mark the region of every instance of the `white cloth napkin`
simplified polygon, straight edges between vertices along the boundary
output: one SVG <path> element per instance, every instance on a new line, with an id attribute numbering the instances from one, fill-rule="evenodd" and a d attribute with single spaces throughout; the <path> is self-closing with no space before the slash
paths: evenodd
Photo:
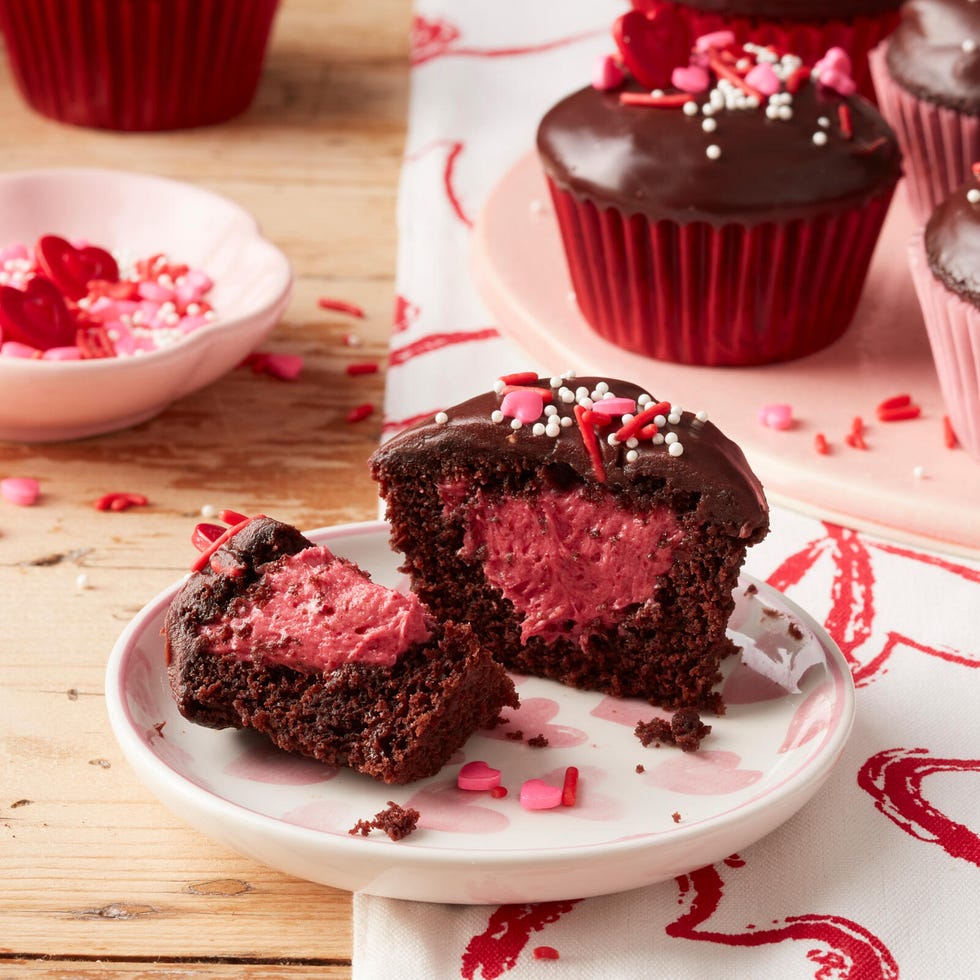
<path id="1" fill-rule="evenodd" d="M 730 859 L 662 884 L 607 897 L 515 906 L 447 906 L 354 895 L 354 980 L 433 978 L 707 978 L 850 979 L 980 977 L 980 726 L 976 723 L 980 675 L 980 563 L 898 545 L 774 507 L 770 537 L 750 552 L 746 571 L 777 586 L 825 625 L 846 654 L 857 684 L 857 717 L 851 739 L 827 783 L 803 809 L 773 833 Z M 499 335 L 470 283 L 470 232 L 485 196 L 509 165 L 531 148 L 538 119 L 553 102 L 588 79 L 595 54 L 610 51 L 609 25 L 626 4 L 609 0 L 498 0 L 493 5 L 455 0 L 416 0 L 409 135 L 400 196 L 399 292 L 385 406 L 387 431 L 488 388 L 503 373 L 535 368 L 545 375 L 586 365 L 536 365 Z M 551 947 L 559 959 L 537 958 L 538 947 Z"/>

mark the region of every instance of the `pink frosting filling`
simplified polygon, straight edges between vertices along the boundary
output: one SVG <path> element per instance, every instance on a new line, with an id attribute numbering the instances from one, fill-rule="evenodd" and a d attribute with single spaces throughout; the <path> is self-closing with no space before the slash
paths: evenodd
<path id="1" fill-rule="evenodd" d="M 598 503 L 587 499 L 581 490 L 562 492 L 544 490 L 532 496 L 491 499 L 478 495 L 469 513 L 461 554 L 466 559 L 481 558 L 488 582 L 502 592 L 523 616 L 522 641 L 538 635 L 549 642 L 566 636 L 581 641 L 591 632 L 613 626 L 627 609 L 654 600 L 658 578 L 671 567 L 675 549 L 683 535 L 671 510 L 662 507 L 640 516 L 608 499 Z"/>
<path id="2" fill-rule="evenodd" d="M 405 595 L 374 583 L 352 564 L 334 557 L 327 547 L 311 547 L 263 566 L 263 577 L 235 602 L 232 618 L 203 626 L 200 632 L 218 654 L 230 653 L 247 660 L 258 654 L 264 662 L 327 671 L 346 663 L 391 666 L 410 645 L 430 639 L 423 607 L 415 595 Z"/>

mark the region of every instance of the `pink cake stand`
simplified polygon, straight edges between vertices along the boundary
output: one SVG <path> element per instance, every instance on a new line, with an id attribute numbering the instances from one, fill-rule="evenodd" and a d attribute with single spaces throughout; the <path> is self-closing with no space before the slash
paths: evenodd
<path id="1" fill-rule="evenodd" d="M 959 448 L 947 449 L 943 435 L 944 406 L 908 268 L 906 247 L 914 226 L 900 186 L 875 254 L 862 300 L 847 334 L 824 351 L 789 363 L 751 368 L 699 368 L 658 361 L 620 349 L 595 334 L 576 307 L 548 194 L 534 154 L 522 158 L 492 191 L 476 227 L 474 265 L 477 287 L 504 333 L 547 370 L 616 376 L 646 385 L 654 396 L 672 400 L 691 410 L 705 410 L 740 445 L 765 485 L 769 499 L 830 520 L 900 540 L 980 558 L 980 466 Z M 919 419 L 879 424 L 874 415 L 877 403 L 897 393 L 908 393 L 923 410 Z M 757 421 L 760 408 L 771 403 L 790 403 L 796 420 L 791 430 L 773 430 Z M 863 418 L 867 450 L 853 449 L 844 443 L 855 416 Z M 827 456 L 815 452 L 814 437 L 823 432 L 831 447 Z"/>

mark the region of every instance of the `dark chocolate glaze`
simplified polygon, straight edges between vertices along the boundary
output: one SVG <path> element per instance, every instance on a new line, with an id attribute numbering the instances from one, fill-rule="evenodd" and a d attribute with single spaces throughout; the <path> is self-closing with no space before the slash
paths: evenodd
<path id="1" fill-rule="evenodd" d="M 774 19 L 819 21 L 836 20 L 850 21 L 857 17 L 878 15 L 898 9 L 902 0 L 819 0 L 675 0 L 679 6 L 728 15 Z M 650 9 L 658 5 L 656 1 L 652 3 L 647 0 L 635 0 L 634 6 L 640 9 Z"/>
<path id="2" fill-rule="evenodd" d="M 899 25 L 889 40 L 886 55 L 889 71 L 897 83 L 917 97 L 971 115 L 980 115 L 980 3 L 969 0 L 909 0 L 902 7 Z M 974 42 L 974 51 L 963 51 L 963 41 Z"/>
<path id="3" fill-rule="evenodd" d="M 980 190 L 980 183 L 972 177 L 936 209 L 926 226 L 925 233 L 925 244 L 928 261 L 934 275 L 944 283 L 946 287 L 967 301 L 980 308 L 980 203 L 974 204 L 969 201 L 967 195 L 970 190 Z"/>
<path id="4" fill-rule="evenodd" d="M 728 527 L 734 536 L 759 539 L 761 530 L 768 527 L 768 507 L 761 483 L 751 470 L 740 448 L 711 422 L 698 420 L 693 412 L 683 412 L 679 425 L 668 425 L 663 432 L 675 431 L 685 451 L 679 456 L 671 456 L 667 445 L 640 441 L 636 462 L 626 462 L 626 445 L 610 446 L 604 435 L 620 427 L 619 417 L 598 440 L 607 486 L 628 491 L 661 482 L 674 491 L 699 496 L 698 511 L 703 519 Z M 500 406 L 501 396 L 489 391 L 447 410 L 448 421 L 440 425 L 433 417 L 418 422 L 389 441 L 375 453 L 372 462 L 376 474 L 391 459 L 411 463 L 414 458 L 430 464 L 441 460 L 447 471 L 472 469 L 477 463 L 492 466 L 495 460 L 513 458 L 530 461 L 535 467 L 569 468 L 582 482 L 598 484 L 597 476 L 577 423 L 563 429 L 558 437 L 533 434 L 531 423 L 514 432 L 508 419 L 495 424 L 490 414 Z M 606 381 L 614 395 L 637 399 L 645 390 L 625 381 L 585 376 L 564 382 L 572 390 L 580 386 L 593 390 L 598 382 Z M 559 417 L 574 417 L 574 405 L 554 399 Z M 548 379 L 539 379 L 533 386 L 553 390 Z"/>
<path id="5" fill-rule="evenodd" d="M 681 110 L 620 105 L 618 92 L 601 92 L 588 86 L 561 101 L 544 116 L 538 131 L 538 150 L 545 170 L 559 188 L 602 207 L 645 216 L 652 221 L 665 219 L 686 223 L 702 220 L 716 226 L 733 222 L 749 225 L 811 217 L 825 211 L 852 208 L 893 187 L 901 175 L 900 154 L 892 131 L 871 104 L 859 97 L 846 98 L 814 84 L 805 84 L 794 97 L 791 120 L 769 120 L 763 109 L 727 110 L 716 113 L 717 129 L 710 133 L 702 130 L 703 116 L 686 116 Z M 854 137 L 846 140 L 840 132 L 838 106 L 844 101 L 849 105 Z M 713 144 L 721 148 L 720 159 L 708 159 L 705 148 Z M 829 135 L 825 145 L 814 144 L 813 135 L 820 129 Z"/>

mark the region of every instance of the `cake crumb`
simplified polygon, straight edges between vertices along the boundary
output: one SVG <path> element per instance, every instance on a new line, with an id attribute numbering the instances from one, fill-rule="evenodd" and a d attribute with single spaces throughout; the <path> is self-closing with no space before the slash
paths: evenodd
<path id="1" fill-rule="evenodd" d="M 672 819 L 674 823 L 679 823 L 682 818 L 679 812 L 675 811 L 672 815 Z"/>
<path id="2" fill-rule="evenodd" d="M 420 815 L 419 811 L 409 807 L 403 807 L 392 801 L 388 801 L 388 807 L 384 810 L 380 811 L 370 820 L 358 820 L 354 826 L 347 832 L 351 835 L 357 835 L 368 836 L 372 830 L 377 829 L 384 831 L 391 840 L 396 841 L 403 839 L 415 831 Z"/>
<path id="3" fill-rule="evenodd" d="M 527 743 L 530 747 L 539 748 L 547 747 L 550 743 L 546 736 L 540 733 L 528 740 Z"/>
<path id="4" fill-rule="evenodd" d="M 645 747 L 655 742 L 658 748 L 660 744 L 675 745 L 686 752 L 696 751 L 700 746 L 701 740 L 711 732 L 711 726 L 703 724 L 698 713 L 694 708 L 682 708 L 675 711 L 670 721 L 659 718 L 654 718 L 647 722 L 638 722 L 634 730 L 635 735 Z"/>
<path id="5" fill-rule="evenodd" d="M 787 627 L 788 634 L 794 639 L 799 641 L 803 639 L 804 635 L 803 631 L 797 623 L 791 620 L 790 620 Z"/>
<path id="6" fill-rule="evenodd" d="M 640 763 L 635 766 L 635 771 L 637 774 L 641 774 L 645 772 L 644 764 Z"/>
<path id="7" fill-rule="evenodd" d="M 750 583 L 744 590 L 744 595 L 749 596 L 754 595 L 758 593 L 758 587 L 754 583 Z"/>
<path id="8" fill-rule="evenodd" d="M 523 730 L 515 730 L 506 733 L 505 737 L 510 740 L 515 741 L 523 741 Z"/>

